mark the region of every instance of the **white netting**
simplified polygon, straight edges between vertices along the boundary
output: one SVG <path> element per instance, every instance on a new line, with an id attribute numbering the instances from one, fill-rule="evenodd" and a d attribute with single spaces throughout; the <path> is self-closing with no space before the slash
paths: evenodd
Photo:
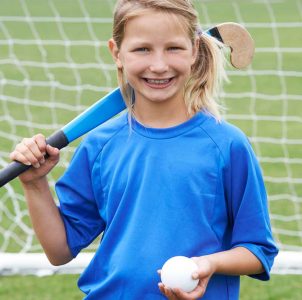
<path id="1" fill-rule="evenodd" d="M 0 7 L 0 168 L 4 167 L 8 161 L 9 153 L 22 138 L 40 132 L 48 136 L 68 122 L 90 105 L 117 86 L 114 65 L 107 49 L 107 41 L 111 35 L 112 12 L 115 1 L 108 0 L 48 1 L 26 0 L 1 0 Z M 256 1 L 212 1 L 196 0 L 195 4 L 200 13 L 201 25 L 205 29 L 222 22 L 231 21 L 238 22 L 246 26 L 256 41 L 256 53 L 252 67 L 242 71 L 232 69 L 228 71 L 231 82 L 226 88 L 222 98 L 228 109 L 226 116 L 228 120 L 241 128 L 250 138 L 261 163 L 267 187 L 273 228 L 277 240 L 282 250 L 302 252 L 302 107 L 302 0 Z M 31 228 L 24 198 L 19 183 L 14 181 L 0 189 L 0 252 L 42 252 Z M 66 167 L 77 142 L 63 150 L 60 164 L 50 175 L 51 187 Z"/>

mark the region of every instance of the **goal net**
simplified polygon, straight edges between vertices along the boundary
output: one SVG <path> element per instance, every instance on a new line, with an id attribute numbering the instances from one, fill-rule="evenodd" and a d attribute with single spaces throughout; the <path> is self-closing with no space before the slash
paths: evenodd
<path id="1" fill-rule="evenodd" d="M 243 71 L 227 69 L 231 83 L 227 84 L 221 98 L 227 109 L 225 118 L 242 129 L 250 139 L 261 163 L 267 188 L 273 231 L 281 251 L 273 271 L 279 273 L 302 273 L 302 66 L 302 0 L 257 0 L 217 1 L 195 0 L 195 6 L 199 12 L 201 25 L 205 29 L 223 22 L 237 22 L 245 25 L 255 39 L 256 52 L 252 66 Z M 107 49 L 107 40 L 111 37 L 112 13 L 115 4 L 115 0 L 77 0 L 73 1 L 1 0 L 0 19 L 0 169 L 9 163 L 9 154 L 21 139 L 40 132 L 47 136 L 67 123 L 92 104 L 117 86 L 115 67 Z M 87 264 L 97 246 L 97 241 L 73 263 L 61 268 L 51 267 L 47 262 L 31 227 L 25 200 L 18 180 L 14 180 L 0 189 L 0 274 L 22 273 L 77 272 Z M 60 163 L 51 173 L 49 177 L 52 190 L 55 182 L 65 169 L 78 142 L 76 141 L 62 151 Z"/>

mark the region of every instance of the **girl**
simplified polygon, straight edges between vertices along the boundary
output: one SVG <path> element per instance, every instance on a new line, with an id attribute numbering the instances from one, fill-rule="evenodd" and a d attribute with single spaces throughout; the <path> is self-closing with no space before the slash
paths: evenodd
<path id="1" fill-rule="evenodd" d="M 129 111 L 100 126 L 88 135 L 77 150 L 66 172 L 56 185 L 56 192 L 61 205 L 56 206 L 48 186 L 46 175 L 59 160 L 59 150 L 45 144 L 45 137 L 39 134 L 30 139 L 24 139 L 11 154 L 11 159 L 35 166 L 20 177 L 27 200 L 34 229 L 50 261 L 56 265 L 67 263 L 103 232 L 102 240 L 93 259 L 79 280 L 79 287 L 87 295 L 85 299 L 151 299 L 239 299 L 239 275 L 247 274 L 258 279 L 267 280 L 277 249 L 272 237 L 268 212 L 266 195 L 260 168 L 248 140 L 241 131 L 221 119 L 218 106 L 215 101 L 221 82 L 224 77 L 223 56 L 219 45 L 210 38 L 200 33 L 196 13 L 189 0 L 118 0 L 114 17 L 113 37 L 108 44 L 118 70 L 119 83 Z M 199 279 L 198 287 L 189 294 L 177 289 L 172 290 L 160 284 L 157 272 L 168 258 L 178 255 L 192 257 L 200 268 L 192 276 Z M 46 152 L 50 156 L 47 160 L 43 158 Z"/>

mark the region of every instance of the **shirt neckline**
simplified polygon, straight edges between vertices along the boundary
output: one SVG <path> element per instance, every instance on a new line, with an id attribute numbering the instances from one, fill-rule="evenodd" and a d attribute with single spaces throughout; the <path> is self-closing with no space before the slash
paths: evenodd
<path id="1" fill-rule="evenodd" d="M 142 124 L 136 120 L 134 116 L 130 116 L 131 127 L 135 132 L 141 135 L 149 138 L 158 139 L 166 139 L 176 137 L 181 135 L 188 131 L 189 131 L 195 127 L 199 126 L 207 117 L 205 113 L 203 112 L 197 112 L 193 117 L 186 121 L 178 125 L 170 127 L 164 128 L 159 128 L 147 127 Z"/>

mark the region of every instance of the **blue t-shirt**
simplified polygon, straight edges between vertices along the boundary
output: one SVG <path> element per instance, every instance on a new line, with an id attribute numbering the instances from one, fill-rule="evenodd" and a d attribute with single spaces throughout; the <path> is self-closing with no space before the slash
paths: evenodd
<path id="1" fill-rule="evenodd" d="M 88 295 L 85 299 L 102 299 L 111 300 L 125 299 L 150 300 L 165 299 L 158 289 L 159 276 L 157 272 L 168 258 L 178 255 L 189 256 L 200 256 L 242 246 L 254 253 L 263 264 L 265 272 L 254 277 L 264 280 L 268 279 L 273 260 L 278 251 L 273 240 L 269 219 L 266 194 L 259 165 L 247 138 L 240 130 L 224 121 L 219 124 L 213 117 L 201 112 L 186 122 L 174 127 L 161 129 L 147 128 L 133 119 L 129 125 L 127 112 L 100 126 L 88 134 L 77 150 L 66 172 L 57 184 L 56 189 L 60 202 L 60 210 L 65 224 L 69 247 L 74 257 L 103 231 L 102 239 L 93 259 L 79 279 L 79 288 Z M 239 299 L 239 276 L 215 275 L 210 280 L 203 300 Z"/>

